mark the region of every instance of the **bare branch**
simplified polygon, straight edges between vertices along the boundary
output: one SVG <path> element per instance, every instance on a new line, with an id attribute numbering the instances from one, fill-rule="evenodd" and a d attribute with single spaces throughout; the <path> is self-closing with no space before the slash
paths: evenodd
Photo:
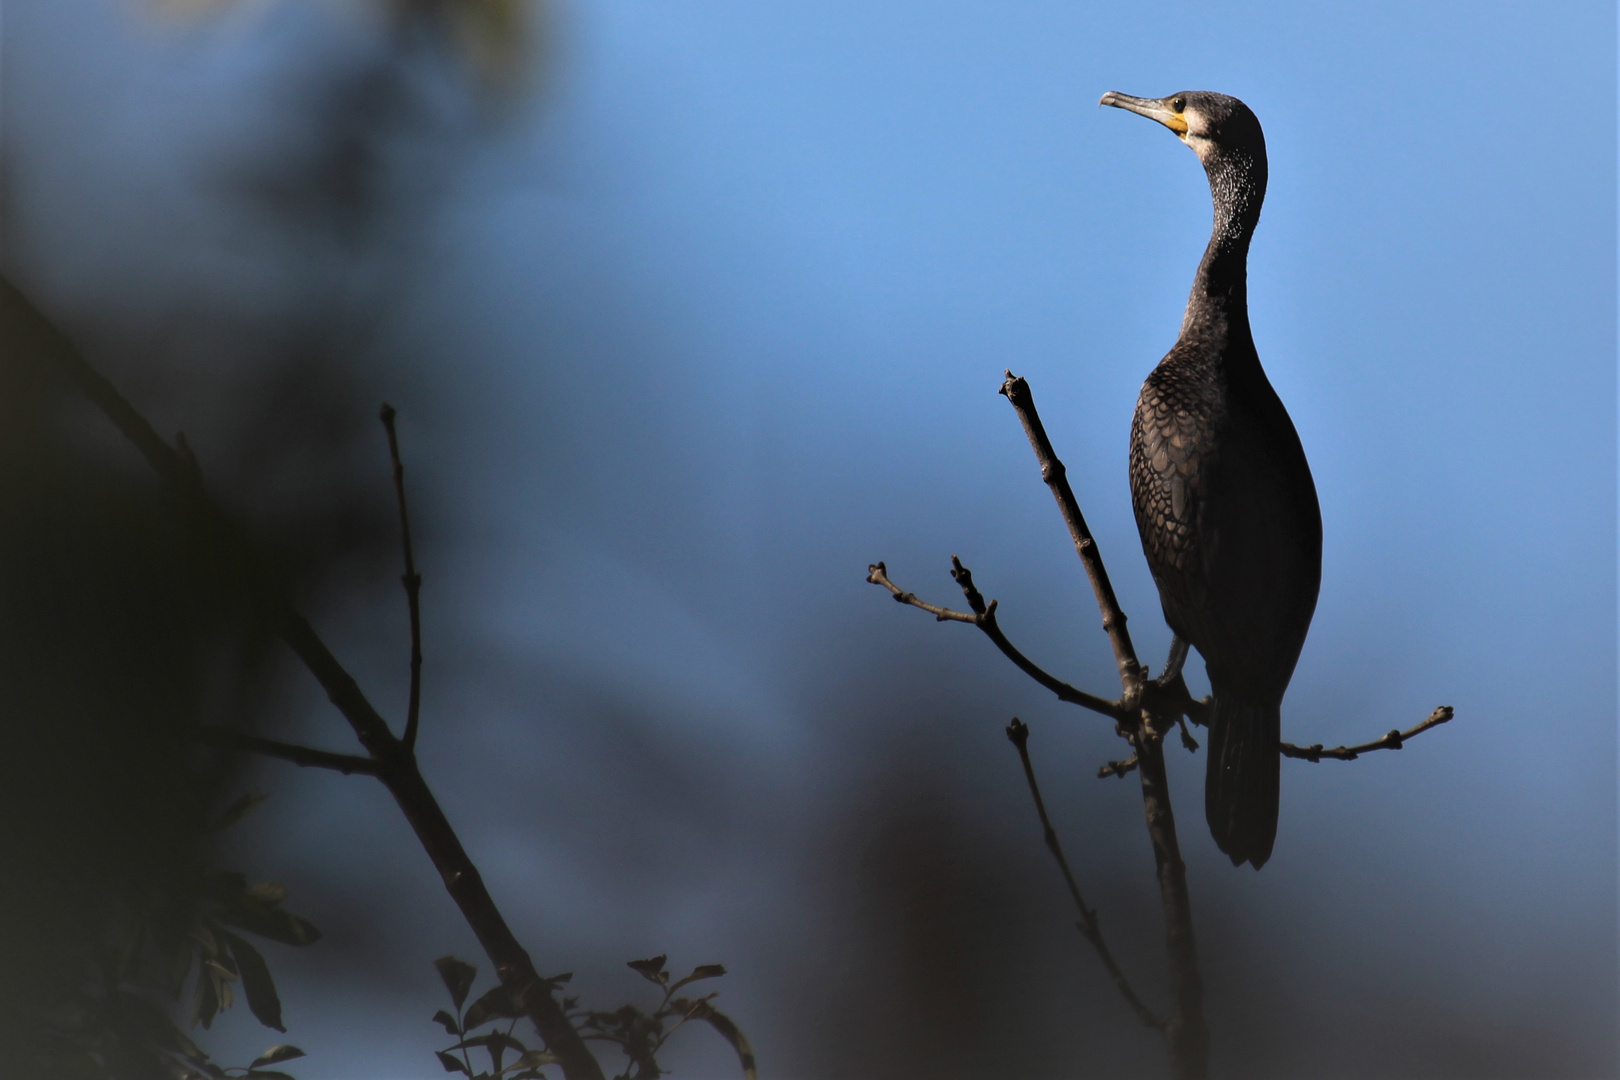
<path id="1" fill-rule="evenodd" d="M 1085 903 L 1049 818 L 1040 793 L 1027 748 L 1029 728 L 1015 717 L 1006 730 L 1009 739 L 1017 748 L 1029 788 L 1042 825 L 1046 846 L 1059 866 L 1081 918 L 1077 927 L 1096 952 L 1129 1005 L 1147 1026 L 1163 1031 L 1167 1025 L 1167 1021 L 1153 1013 L 1137 996 L 1102 938 L 1097 913 Z"/>
<path id="2" fill-rule="evenodd" d="M 1207 1073 L 1208 1029 L 1203 1010 L 1203 983 L 1197 960 L 1196 943 L 1184 862 L 1180 854 L 1164 761 L 1162 740 L 1142 731 L 1132 738 L 1137 747 L 1138 767 L 1146 822 L 1154 852 L 1162 906 L 1174 1006 L 1164 1031 L 1174 1080 L 1203 1080 Z"/>
<path id="3" fill-rule="evenodd" d="M 1124 760 L 1110 761 L 1098 770 L 1098 779 L 1104 779 L 1112 776 L 1123 779 L 1123 777 L 1137 768 L 1139 761 L 1138 755 L 1134 754 Z"/>
<path id="4" fill-rule="evenodd" d="M 1146 822 L 1154 851 L 1163 911 L 1174 1007 L 1163 1029 L 1175 1080 L 1202 1080 L 1207 1071 L 1208 1031 L 1203 1012 L 1203 985 L 1199 968 L 1184 861 L 1180 855 L 1164 762 L 1162 739 L 1155 723 L 1170 715 L 1167 704 L 1184 711 L 1195 708 L 1179 672 L 1167 669 L 1168 685 L 1148 684 L 1126 628 L 1126 617 L 1120 608 L 1098 550 L 1041 423 L 1028 384 L 1008 371 L 1001 391 L 1013 405 L 1041 467 L 1042 477 L 1055 497 L 1092 586 L 1119 668 L 1122 688 L 1120 733 L 1135 746 Z"/>
<path id="5" fill-rule="evenodd" d="M 1067 480 L 1065 467 L 1056 455 L 1037 412 L 1029 386 L 1022 377 L 1016 377 L 1008 370 L 1000 391 L 1013 406 L 1039 462 L 1042 476 L 1057 502 L 1094 591 L 1119 669 L 1127 700 L 1132 697 L 1142 681 L 1142 671 L 1129 635 L 1126 617 L 1119 605 L 1097 547 Z"/>
<path id="6" fill-rule="evenodd" d="M 378 775 L 381 767 L 371 758 L 336 753 L 259 737 L 222 728 L 203 726 L 192 730 L 192 734 L 198 741 L 235 750 L 283 759 L 301 766 L 333 769 L 346 775 L 355 774 Z"/>
<path id="7" fill-rule="evenodd" d="M 1379 739 L 1353 747 L 1342 746 L 1326 750 L 1319 744 L 1303 748 L 1287 742 L 1281 743 L 1281 753 L 1287 757 L 1317 762 L 1324 758 L 1340 760 L 1355 760 L 1360 754 L 1377 750 L 1401 750 L 1404 742 L 1432 728 L 1450 721 L 1455 716 L 1452 706 L 1442 706 L 1435 709 L 1426 720 L 1406 732 L 1393 730 Z"/>
<path id="8" fill-rule="evenodd" d="M 913 593 L 899 589 L 887 576 L 885 563 L 869 564 L 868 582 L 885 587 L 898 602 L 919 608 L 936 616 L 936 621 L 957 621 L 979 625 L 981 616 L 975 613 L 959 612 L 922 601 Z"/>
<path id="9" fill-rule="evenodd" d="M 1062 700 L 1117 719 L 1125 715 L 1121 703 L 1092 695 L 1054 677 L 1029 660 L 1005 637 L 996 620 L 996 601 L 985 602 L 972 583 L 971 574 L 953 555 L 952 577 L 957 580 L 974 610 L 970 613 L 956 611 L 922 601 L 912 593 L 901 590 L 888 578 L 885 565 L 881 562 L 869 566 L 868 582 L 887 588 L 896 601 L 930 612 L 939 621 L 956 621 L 972 624 L 981 629 L 1011 661 L 1037 682 Z"/>
<path id="10" fill-rule="evenodd" d="M 392 467 L 392 477 L 399 511 L 405 571 L 401 579 L 407 596 L 409 613 L 411 654 L 407 720 L 402 741 L 405 751 L 413 753 L 417 736 L 420 705 L 420 688 L 422 661 L 421 642 L 420 591 L 422 580 L 415 567 L 404 481 L 404 469 L 399 451 L 395 422 L 396 413 L 391 405 L 384 403 L 379 414 L 387 434 Z"/>

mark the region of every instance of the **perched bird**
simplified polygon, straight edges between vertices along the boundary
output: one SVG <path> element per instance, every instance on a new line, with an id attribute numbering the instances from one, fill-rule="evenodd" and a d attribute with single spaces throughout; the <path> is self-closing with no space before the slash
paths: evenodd
<path id="1" fill-rule="evenodd" d="M 1177 637 L 1165 676 L 1173 677 L 1190 643 L 1204 658 L 1212 692 L 1206 787 L 1206 817 L 1217 846 L 1237 865 L 1263 866 L 1274 847 L 1279 804 L 1280 704 L 1303 646 L 1318 596 L 1322 543 L 1321 520 L 1313 478 L 1294 425 L 1262 369 L 1252 338 L 1247 309 L 1246 260 L 1266 189 L 1267 164 L 1262 126 L 1243 101 L 1219 93 L 1193 91 L 1150 100 L 1109 92 L 1099 103 L 1128 110 L 1164 124 L 1197 154 L 1208 175 L 1214 206 L 1213 232 L 1194 279 L 1178 341 L 1148 377 L 1139 396 L 1130 436 L 1130 478 L 1134 511 L 1147 562 L 1157 585 L 1166 621 Z"/>

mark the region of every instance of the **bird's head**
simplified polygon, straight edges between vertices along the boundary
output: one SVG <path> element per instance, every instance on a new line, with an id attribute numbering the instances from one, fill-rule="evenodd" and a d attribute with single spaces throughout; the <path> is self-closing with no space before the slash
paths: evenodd
<path id="1" fill-rule="evenodd" d="M 1238 98 L 1207 91 L 1187 91 L 1156 99 L 1141 98 L 1110 91 L 1102 96 L 1100 104 L 1125 109 L 1157 121 L 1171 130 L 1199 156 L 1208 176 L 1215 207 L 1215 229 L 1217 236 L 1229 239 L 1246 237 L 1257 224 L 1267 179 L 1265 140 L 1260 124 L 1252 111 Z"/>
<path id="2" fill-rule="evenodd" d="M 1258 119 L 1241 100 L 1227 95 L 1206 91 L 1186 91 L 1157 99 L 1140 98 L 1111 91 L 1101 97 L 1099 104 L 1124 109 L 1157 121 L 1171 130 L 1198 155 L 1207 168 L 1215 159 L 1228 156 L 1243 156 L 1262 163 L 1265 159 L 1264 138 Z"/>

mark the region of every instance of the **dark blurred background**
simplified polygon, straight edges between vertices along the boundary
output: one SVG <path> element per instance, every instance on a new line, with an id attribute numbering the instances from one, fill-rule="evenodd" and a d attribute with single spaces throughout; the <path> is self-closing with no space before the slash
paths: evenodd
<path id="1" fill-rule="evenodd" d="M 1051 701 L 972 631 L 896 607 L 862 577 L 880 557 L 901 586 L 949 602 L 948 556 L 960 554 L 1026 651 L 1083 686 L 1115 685 L 1094 604 L 999 385 L 1004 366 L 1028 377 L 1110 567 L 1140 650 L 1157 667 L 1168 642 L 1130 517 L 1124 447 L 1136 387 L 1172 339 L 1210 219 L 1197 161 L 1156 126 L 1094 106 L 1100 93 L 1215 88 L 1244 98 L 1266 124 L 1272 179 L 1250 266 L 1256 343 L 1312 457 L 1327 532 L 1322 601 L 1283 713 L 1287 739 L 1358 743 L 1452 703 L 1458 719 L 1402 750 L 1347 763 L 1286 762 L 1278 852 L 1262 873 L 1232 871 L 1202 829 L 1202 755 L 1171 758 L 1220 1077 L 1596 1077 L 1617 1073 L 1615 12 L 1612 5 L 1392 5 L 610 4 L 320 0 L 6 2 L 0 72 L 3 268 L 166 433 L 184 430 L 218 498 L 252 526 L 336 651 L 395 722 L 404 715 L 407 639 L 378 402 L 398 407 L 425 587 L 424 769 L 501 905 L 544 972 L 571 970 L 587 1003 L 608 1007 L 645 990 L 625 961 L 668 951 L 673 968 L 722 961 L 721 998 L 774 1078 L 1159 1076 L 1164 1065 L 1078 934 L 1002 728 L 1022 716 L 1068 853 L 1118 955 L 1152 1003 L 1167 1001 L 1159 907 L 1135 782 L 1093 779 L 1122 748 L 1106 723 Z M 241 790 L 273 794 L 212 849 L 219 863 L 279 882 L 326 937 L 305 950 L 267 945 L 303 1080 L 436 1077 L 437 955 L 484 960 L 396 808 L 374 781 L 265 762 L 237 770 L 176 748 L 175 724 L 203 719 L 349 751 L 348 729 L 191 544 L 144 467 L 59 378 L 17 350 L 0 380 L 6 716 L 4 958 L 13 971 L 53 969 L 53 941 L 207 848 L 199 821 Z M 278 1037 L 237 1007 L 200 1038 L 218 1059 L 241 1064 Z M 736 1061 L 709 1032 L 689 1031 L 671 1052 L 677 1076 L 731 1077 Z"/>

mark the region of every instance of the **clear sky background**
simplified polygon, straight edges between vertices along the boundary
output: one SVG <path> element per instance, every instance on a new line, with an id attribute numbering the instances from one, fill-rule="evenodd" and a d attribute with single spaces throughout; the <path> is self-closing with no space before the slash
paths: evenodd
<path id="1" fill-rule="evenodd" d="M 357 401 L 398 405 L 423 536 L 428 675 L 422 751 L 428 775 L 535 959 L 603 1006 L 638 990 L 622 961 L 667 951 L 676 965 L 723 961 L 722 997 L 774 1078 L 979 1076 L 1009 1053 L 1028 1077 L 1157 1075 L 1158 1058 L 1072 926 L 1001 728 L 1022 716 L 1072 861 L 1121 958 L 1152 1002 L 1167 1000 L 1152 867 L 1134 783 L 1090 778 L 1121 747 L 1106 723 L 1051 701 L 972 631 L 899 608 L 862 578 L 878 558 L 902 587 L 952 602 L 947 558 L 960 554 L 1025 651 L 1083 687 L 1112 691 L 1112 664 L 1084 578 L 999 385 L 1004 367 L 1028 378 L 1109 566 L 1140 650 L 1157 669 L 1168 641 L 1131 520 L 1124 456 L 1136 390 L 1172 340 L 1209 224 L 1209 192 L 1195 157 L 1157 124 L 1094 104 L 1101 93 L 1216 89 L 1245 99 L 1266 127 L 1271 180 L 1250 263 L 1251 316 L 1260 356 L 1299 429 L 1319 490 L 1326 533 L 1322 598 L 1283 712 L 1285 739 L 1360 743 L 1451 703 L 1458 719 L 1407 746 L 1350 763 L 1285 762 L 1277 854 L 1261 873 L 1230 868 L 1201 823 L 1202 754 L 1172 756 L 1219 1076 L 1588 1077 L 1616 1070 L 1616 23 L 1612 4 L 567 3 L 549 8 L 544 71 L 529 94 L 472 121 L 442 78 L 405 79 L 367 172 L 382 211 L 353 236 L 295 198 L 337 141 L 333 102 L 356 100 L 346 74 L 387 63 L 373 26 L 327 3 L 250 4 L 198 24 L 150 21 L 132 4 L 5 3 L 6 266 L 153 406 L 164 428 L 228 430 L 242 373 L 283 363 L 278 334 L 316 308 L 340 326 Z M 481 956 L 392 805 L 362 780 L 269 766 L 256 776 L 277 795 L 244 829 L 250 873 L 281 879 L 328 939 L 303 954 L 275 957 L 302 1080 L 434 1076 L 435 955 Z M 403 711 L 403 606 L 375 565 L 322 607 L 322 625 L 380 703 Z M 283 733 L 345 748 L 344 726 L 296 681 Z M 695 1031 L 672 1059 L 684 1077 L 733 1075 L 715 1040 Z M 225 1058 L 267 1042 L 243 1011 L 212 1035 Z"/>

